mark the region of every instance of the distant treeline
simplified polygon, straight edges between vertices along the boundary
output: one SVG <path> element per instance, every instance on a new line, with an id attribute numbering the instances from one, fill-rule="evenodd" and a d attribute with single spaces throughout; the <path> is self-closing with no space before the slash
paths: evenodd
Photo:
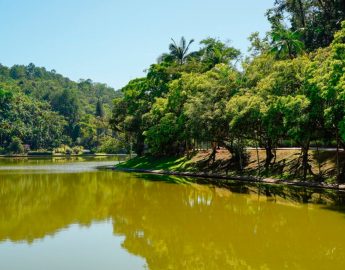
<path id="1" fill-rule="evenodd" d="M 108 123 L 113 99 L 122 94 L 104 84 L 95 83 L 90 80 L 83 80 L 75 82 L 53 71 L 49 71 L 41 67 L 36 67 L 33 63 L 27 66 L 15 65 L 9 68 L 0 64 L 0 153 L 21 153 L 26 150 L 45 150 L 70 151 L 70 146 L 79 149 L 85 148 L 96 151 L 102 150 L 103 146 L 112 144 L 111 131 L 108 127 Z"/>
<path id="2" fill-rule="evenodd" d="M 326 1 L 306 0 L 276 0 L 273 8 L 267 11 L 267 17 L 271 24 L 271 30 L 263 37 L 254 32 L 249 38 L 251 44 L 248 55 L 244 57 L 240 51 L 226 43 L 214 38 L 208 38 L 201 41 L 199 50 L 190 51 L 190 45 L 195 41 L 182 38 L 179 43 L 173 40 L 169 47 L 169 52 L 161 55 L 156 63 L 151 65 L 147 72 L 147 76 L 130 81 L 122 90 L 123 96 L 115 99 L 111 124 L 114 131 L 123 134 L 132 145 L 139 156 L 146 151 L 154 155 L 174 155 L 188 152 L 195 147 L 195 142 L 207 142 L 213 149 L 210 160 L 214 158 L 218 146 L 225 147 L 231 154 L 233 161 L 241 167 L 246 155 L 244 147 L 250 145 L 266 148 L 266 170 L 270 167 L 274 158 L 274 149 L 284 140 L 302 148 L 299 164 L 302 177 L 306 178 L 308 173 L 312 173 L 308 160 L 309 148 L 311 144 L 345 147 L 345 22 L 345 5 L 343 0 Z M 339 171 L 339 177 L 344 177 L 345 169 Z"/>

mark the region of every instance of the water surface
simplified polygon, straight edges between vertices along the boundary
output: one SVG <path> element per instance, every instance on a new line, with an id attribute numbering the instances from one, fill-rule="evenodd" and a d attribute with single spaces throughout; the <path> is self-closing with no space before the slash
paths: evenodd
<path id="1" fill-rule="evenodd" d="M 318 191 L 302 188 L 294 189 L 278 186 L 260 186 L 229 183 L 222 187 L 208 185 L 186 184 L 183 178 L 124 173 L 112 171 L 97 170 L 96 166 L 113 164 L 117 158 L 64 159 L 0 159 L 0 269 L 12 270 L 79 269 L 215 269 L 345 269 L 345 216 L 343 210 L 343 194 L 332 191 Z"/>

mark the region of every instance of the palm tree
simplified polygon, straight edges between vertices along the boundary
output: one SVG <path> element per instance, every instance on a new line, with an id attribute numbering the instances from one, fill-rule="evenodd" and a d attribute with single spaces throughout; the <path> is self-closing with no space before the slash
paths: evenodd
<path id="1" fill-rule="evenodd" d="M 301 40 L 301 35 L 299 31 L 291 31 L 285 28 L 281 25 L 277 26 L 276 26 L 270 34 L 272 39 L 272 47 L 271 51 L 275 54 L 277 58 L 284 58 L 288 56 L 291 60 L 292 59 L 296 56 L 304 51 L 304 44 Z"/>
<path id="2" fill-rule="evenodd" d="M 183 36 L 180 41 L 179 45 L 178 46 L 174 39 L 170 39 L 172 40 L 172 43 L 169 44 L 170 55 L 173 56 L 174 59 L 177 60 L 180 65 L 182 65 L 185 61 L 188 55 L 188 51 L 190 46 L 194 41 L 193 39 L 188 42 L 188 45 L 185 38 Z"/>

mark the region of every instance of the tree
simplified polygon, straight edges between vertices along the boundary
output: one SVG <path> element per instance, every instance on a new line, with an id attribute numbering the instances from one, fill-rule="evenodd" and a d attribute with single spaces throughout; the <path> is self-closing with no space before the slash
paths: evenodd
<path id="1" fill-rule="evenodd" d="M 310 87 L 314 89 L 314 92 L 320 93 L 323 103 L 325 104 L 323 113 L 325 120 L 325 127 L 331 131 L 337 142 L 337 149 L 340 143 L 344 149 L 345 145 L 345 105 L 344 101 L 345 89 L 345 78 L 344 74 L 345 64 L 345 21 L 342 24 L 342 29 L 335 34 L 335 37 L 330 47 L 317 51 L 314 56 L 312 64 L 309 70 L 309 81 Z M 338 170 L 338 181 L 345 182 L 345 163 L 340 174 L 339 167 Z M 339 165 L 339 157 L 337 154 L 337 168 Z"/>
<path id="2" fill-rule="evenodd" d="M 8 148 L 9 151 L 14 154 L 20 154 L 24 152 L 24 149 L 21 139 L 17 137 L 13 137 L 11 142 Z"/>
<path id="3" fill-rule="evenodd" d="M 102 103 L 100 99 L 98 99 L 96 105 L 96 110 L 95 114 L 97 118 L 98 117 L 103 118 L 105 115 L 104 108 Z"/>
<path id="4" fill-rule="evenodd" d="M 253 32 L 248 38 L 251 44 L 248 50 L 251 54 L 252 57 L 256 57 L 260 55 L 262 55 L 268 52 L 269 50 L 269 45 L 267 37 L 261 39 L 259 35 L 259 32 Z"/>
<path id="5" fill-rule="evenodd" d="M 274 7 L 270 9 L 267 13 L 268 18 L 273 25 L 284 20 L 284 18 L 289 18 L 291 25 L 291 31 L 300 31 L 302 34 L 302 39 L 304 42 L 308 51 L 312 51 L 321 47 L 326 47 L 330 45 L 333 39 L 335 32 L 341 29 L 341 23 L 345 18 L 345 6 L 343 0 L 331 0 L 333 1 L 325 0 L 276 0 Z"/>
<path id="6" fill-rule="evenodd" d="M 14 65 L 10 70 L 10 76 L 14 79 L 21 79 L 25 77 L 26 76 L 25 67 L 23 66 L 18 65 Z"/>
<path id="7" fill-rule="evenodd" d="M 5 90 L 0 87 L 0 107 L 1 117 L 4 117 L 4 119 L 10 110 L 11 108 L 11 102 L 13 98 L 13 94 L 10 92 Z"/>
<path id="8" fill-rule="evenodd" d="M 121 95 L 119 92 L 101 83 L 95 83 L 90 80 L 82 80 L 78 83 L 70 80 L 54 71 L 48 71 L 43 67 L 38 67 L 31 63 L 28 66 L 16 65 L 10 68 L 0 65 L 0 147 L 7 150 L 12 137 L 17 137 L 21 139 L 23 143 L 30 144 L 31 149 L 44 148 L 51 149 L 61 143 L 90 145 L 90 141 L 89 132 L 85 132 L 85 126 L 91 126 L 95 125 L 97 117 L 95 115 L 98 100 L 102 100 L 101 109 L 98 105 L 99 114 L 105 116 L 96 123 L 102 130 L 101 134 L 105 134 L 109 131 L 106 121 L 106 115 L 110 112 L 112 104 L 112 99 Z M 93 142 L 97 145 L 97 139 Z"/>
<path id="9" fill-rule="evenodd" d="M 144 133 L 147 143 L 150 148 L 150 152 L 155 155 L 162 156 L 166 156 L 178 154 L 180 149 L 184 152 L 185 147 L 181 141 L 181 137 L 183 133 L 183 126 L 180 121 L 179 117 L 174 114 L 175 113 L 168 112 L 161 118 L 157 124 L 152 126 L 146 131 Z"/>
<path id="10" fill-rule="evenodd" d="M 289 57 L 291 59 L 303 52 L 304 46 L 303 42 L 300 40 L 301 36 L 298 31 L 291 31 L 287 29 L 280 24 L 274 26 L 274 27 L 270 34 L 272 41 L 271 43 L 272 47 L 271 51 L 275 54 L 278 59 Z"/>
<path id="11" fill-rule="evenodd" d="M 248 92 L 247 94 L 240 93 L 232 98 L 227 105 L 227 109 L 230 120 L 230 132 L 234 134 L 238 137 L 248 141 L 249 140 L 256 142 L 254 146 L 259 146 L 265 148 L 266 152 L 265 168 L 268 170 L 274 156 L 272 152 L 273 148 L 281 137 L 280 136 L 283 131 L 283 122 L 280 116 L 280 113 L 273 109 L 276 100 L 266 100 L 260 96 Z"/>
<path id="12" fill-rule="evenodd" d="M 53 109 L 63 116 L 64 116 L 68 123 L 66 127 L 66 131 L 68 135 L 72 138 L 72 141 L 76 141 L 76 140 L 80 135 L 80 126 L 78 126 L 78 122 L 80 118 L 80 104 L 74 91 L 70 89 L 64 89 L 61 93 L 56 95 L 52 101 L 52 105 Z"/>
<path id="13" fill-rule="evenodd" d="M 235 155 L 233 144 L 233 138 L 229 132 L 228 125 L 229 121 L 227 116 L 226 109 L 227 100 L 231 98 L 238 90 L 239 87 L 238 82 L 239 74 L 232 68 L 224 64 L 219 64 L 209 71 L 203 74 L 195 75 L 194 74 L 186 75 L 183 90 L 189 95 L 185 102 L 184 109 L 187 121 L 186 131 L 190 133 L 190 138 L 194 138 L 200 141 L 211 142 L 214 147 L 209 160 L 214 160 L 216 151 L 217 144 L 226 147 L 232 155 Z"/>
<path id="14" fill-rule="evenodd" d="M 240 56 L 240 51 L 234 48 L 229 46 L 228 44 L 224 43 L 219 40 L 212 38 L 208 38 L 203 40 L 199 43 L 204 47 L 200 50 L 202 61 L 206 66 L 208 70 L 221 63 L 229 65 L 231 61 L 232 61 L 236 59 Z"/>
<path id="15" fill-rule="evenodd" d="M 110 120 L 110 125 L 115 132 L 125 133 L 129 144 L 134 144 L 135 151 L 139 156 L 143 154 L 144 150 L 144 138 L 143 133 L 145 129 L 145 124 L 143 120 L 143 115 L 149 111 L 153 100 L 150 89 L 149 81 L 145 78 L 141 78 L 130 81 L 122 90 L 123 96 L 114 100 L 112 116 Z"/>
<path id="16" fill-rule="evenodd" d="M 183 64 L 188 56 L 189 47 L 194 41 L 193 39 L 191 40 L 187 43 L 186 39 L 183 37 L 181 37 L 180 42 L 178 45 L 173 38 L 172 41 L 173 42 L 169 44 L 170 55 L 181 65 Z"/>

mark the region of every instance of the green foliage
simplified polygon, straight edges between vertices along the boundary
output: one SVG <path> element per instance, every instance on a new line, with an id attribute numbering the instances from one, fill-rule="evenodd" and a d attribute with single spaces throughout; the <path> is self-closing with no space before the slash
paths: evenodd
<path id="1" fill-rule="evenodd" d="M 71 155 L 69 154 L 79 155 L 83 153 L 84 149 L 84 147 L 82 146 L 76 146 L 72 147 L 63 144 L 58 147 L 54 148 L 53 151 L 56 154 L 61 154 L 66 155 L 64 154 Z"/>
<path id="2" fill-rule="evenodd" d="M 142 157 L 136 157 L 125 162 L 117 164 L 116 167 L 119 168 L 130 168 L 148 170 L 154 170 L 175 171 L 186 171 L 186 169 L 191 162 L 192 161 L 185 158 L 187 157 L 161 157 L 149 156 L 146 156 Z"/>
<path id="3" fill-rule="evenodd" d="M 24 153 L 24 149 L 23 144 L 20 138 L 16 137 L 13 137 L 11 142 L 8 147 L 8 149 L 11 153 L 15 154 L 19 154 Z"/>
<path id="4" fill-rule="evenodd" d="M 237 50 L 216 39 L 209 38 L 202 41 L 200 49 L 174 61 L 172 55 L 161 57 L 159 63 L 151 66 L 146 77 L 132 81 L 122 89 L 123 96 L 115 100 L 112 121 L 114 131 L 121 133 L 133 143 L 138 154 L 142 154 L 144 149 L 155 156 L 178 155 L 195 148 L 198 141 L 212 146 L 212 153 L 209 161 L 213 159 L 218 146 L 226 148 L 232 154 L 229 165 L 234 165 L 240 170 L 248 157 L 245 152 L 245 145 L 253 145 L 265 148 L 266 152 L 265 170 L 269 170 L 273 162 L 275 148 L 284 140 L 301 147 L 301 155 L 296 164 L 294 174 L 306 178 L 308 172 L 314 174 L 309 163 L 309 145 L 316 140 L 320 143 L 339 140 L 345 147 L 345 27 L 336 33 L 333 42 L 326 48 L 310 52 L 304 52 L 305 35 L 302 29 L 283 27 L 279 17 L 271 18 L 273 28 L 269 38 L 260 39 L 258 34 L 254 33 L 250 38 L 252 55 L 244 61 L 242 69 L 237 69 L 231 62 L 240 56 Z M 185 47 L 186 42 L 181 42 L 181 47 Z M 284 2 L 277 0 L 277 5 Z"/>
<path id="5" fill-rule="evenodd" d="M 90 80 L 83 80 L 78 83 L 72 81 L 58 74 L 54 70 L 48 71 L 44 68 L 36 67 L 33 63 L 26 66 L 16 65 L 10 68 L 0 65 L 0 146 L 6 153 L 12 138 L 18 137 L 34 151 L 41 148 L 50 149 L 55 148 L 63 143 L 74 146 L 78 145 L 89 148 L 97 146 L 102 137 L 110 132 L 107 123 L 112 105 L 111 100 L 120 94 L 103 84 L 94 83 Z M 104 101 L 98 109 L 101 117 L 95 115 L 97 104 L 100 100 Z"/>
<path id="6" fill-rule="evenodd" d="M 72 150 L 68 145 L 61 144 L 63 145 L 60 145 L 60 146 L 53 149 L 53 152 L 56 154 L 69 154 L 73 151 Z"/>
<path id="7" fill-rule="evenodd" d="M 144 132 L 148 146 L 150 147 L 150 152 L 156 155 L 172 155 L 179 151 L 179 144 L 182 143 L 180 137 L 183 136 L 183 125 L 181 125 L 181 120 L 173 113 L 166 113 L 160 120 L 158 124 L 154 125 Z"/>
<path id="8" fill-rule="evenodd" d="M 102 103 L 100 99 L 99 99 L 96 104 L 96 110 L 95 115 L 98 117 L 103 118 L 105 115 L 104 108 Z"/>
<path id="9" fill-rule="evenodd" d="M 229 46 L 228 44 L 224 43 L 219 40 L 212 38 L 208 38 L 203 40 L 199 43 L 204 47 L 200 50 L 202 64 L 203 63 L 206 67 L 207 69 L 211 69 L 212 68 L 218 64 L 229 64 L 240 56 L 240 51 L 234 48 Z"/>
<path id="10" fill-rule="evenodd" d="M 182 37 L 179 44 L 176 43 L 174 39 L 170 39 L 172 40 L 172 42 L 169 46 L 170 54 L 171 57 L 181 65 L 183 64 L 188 56 L 189 47 L 194 41 L 193 39 L 191 40 L 187 43 L 186 39 L 183 37 Z"/>
<path id="11" fill-rule="evenodd" d="M 345 118 L 345 105 L 344 101 L 345 93 L 345 78 L 344 74 L 345 68 L 345 21 L 342 24 L 342 29 L 335 34 L 335 37 L 330 47 L 317 51 L 314 56 L 312 64 L 309 70 L 310 75 L 309 78 L 309 83 L 314 92 L 319 92 L 324 106 L 323 111 L 325 122 L 325 127 L 333 133 L 342 139 L 342 144 L 345 145 L 345 132 L 344 128 Z"/>
<path id="12" fill-rule="evenodd" d="M 74 146 L 72 149 L 72 153 L 76 155 L 82 154 L 84 149 L 84 147 L 82 146 Z"/>
<path id="13" fill-rule="evenodd" d="M 287 18 L 289 18 L 292 32 L 297 31 L 301 31 L 302 35 L 302 39 L 305 44 L 308 51 L 312 51 L 321 47 L 326 47 L 330 45 L 336 32 L 341 29 L 341 23 L 345 18 L 345 6 L 343 0 L 275 0 L 275 6 L 267 12 L 268 20 L 274 25 L 283 21 Z"/>
<path id="14" fill-rule="evenodd" d="M 123 137 L 121 138 L 105 137 L 101 140 L 100 145 L 98 148 L 98 152 L 103 153 L 112 154 L 127 153 L 127 146 L 125 142 Z"/>
<path id="15" fill-rule="evenodd" d="M 274 26 L 270 34 L 272 41 L 272 46 L 271 50 L 275 55 L 279 59 L 288 57 L 292 59 L 296 56 L 302 53 L 304 49 L 304 44 L 301 40 L 301 34 L 297 31 L 292 31 L 285 28 L 279 24 Z"/>

